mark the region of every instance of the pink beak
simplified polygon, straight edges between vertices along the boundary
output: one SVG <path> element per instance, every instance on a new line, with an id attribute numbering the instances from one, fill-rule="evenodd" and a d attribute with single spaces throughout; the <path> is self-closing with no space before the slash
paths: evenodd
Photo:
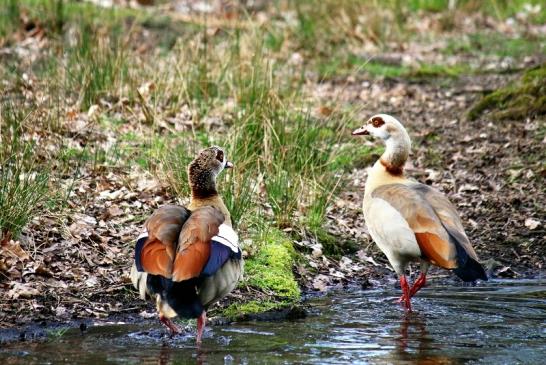
<path id="1" fill-rule="evenodd" d="M 359 135 L 368 135 L 370 134 L 366 128 L 365 126 L 362 127 L 357 129 L 352 132 L 353 137 L 354 136 Z"/>

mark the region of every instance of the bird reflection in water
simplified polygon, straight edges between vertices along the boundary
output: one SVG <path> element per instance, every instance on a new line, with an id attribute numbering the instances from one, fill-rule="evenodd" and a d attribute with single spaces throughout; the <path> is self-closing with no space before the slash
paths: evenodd
<path id="1" fill-rule="evenodd" d="M 204 347 L 200 345 L 196 346 L 196 351 L 191 357 L 195 359 L 195 363 L 189 359 L 180 359 L 181 354 L 177 349 L 170 346 L 166 342 L 161 345 L 157 365 L 167 365 L 190 362 L 198 365 L 207 364 L 207 353 Z"/>
<path id="2" fill-rule="evenodd" d="M 161 347 L 158 359 L 158 365 L 165 365 L 170 364 L 172 363 L 171 359 L 173 350 L 167 343 L 163 343 Z"/>
<path id="3" fill-rule="evenodd" d="M 449 365 L 458 363 L 452 358 L 436 354 L 441 348 L 439 344 L 435 342 L 433 338 L 427 330 L 426 319 L 422 314 L 415 312 L 408 312 L 400 319 L 400 323 L 397 332 L 393 337 L 395 348 L 391 354 L 393 363 L 406 362 L 411 362 L 412 364 L 429 365 Z"/>

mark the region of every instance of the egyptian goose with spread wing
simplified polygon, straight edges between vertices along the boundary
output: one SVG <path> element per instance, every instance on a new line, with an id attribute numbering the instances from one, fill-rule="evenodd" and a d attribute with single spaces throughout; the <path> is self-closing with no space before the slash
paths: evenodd
<path id="1" fill-rule="evenodd" d="M 411 297 L 426 284 L 426 275 L 431 263 L 440 267 L 451 270 L 464 281 L 487 280 L 486 274 L 476 254 L 467 237 L 456 209 L 442 193 L 429 186 L 407 179 L 404 175 L 403 168 L 410 152 L 411 142 L 408 134 L 402 124 L 391 115 L 379 114 L 372 117 L 360 128 L 353 131 L 352 135 L 370 135 L 385 141 L 386 148 L 384 153 L 368 172 L 363 203 L 364 216 L 370 235 L 388 259 L 399 277 L 403 294 L 399 300 L 411 312 Z M 421 261 L 421 273 L 410 289 L 405 274 L 406 266 L 413 261 Z"/>
<path id="2" fill-rule="evenodd" d="M 200 343 L 206 319 L 206 309 L 233 290 L 242 276 L 243 270 L 243 262 L 238 244 L 238 237 L 232 227 L 230 215 L 222 199 L 218 194 L 216 188 L 216 177 L 222 170 L 233 166 L 222 149 L 215 146 L 201 151 L 188 167 L 188 176 L 192 194 L 190 203 L 187 207 L 167 205 L 156 210 L 145 223 L 145 229 L 136 242 L 134 263 L 131 270 L 131 279 L 143 299 L 148 295 L 156 297 L 156 303 L 160 321 L 170 329 L 172 335 L 180 332 L 171 319 L 177 317 L 198 319 L 197 342 Z"/>

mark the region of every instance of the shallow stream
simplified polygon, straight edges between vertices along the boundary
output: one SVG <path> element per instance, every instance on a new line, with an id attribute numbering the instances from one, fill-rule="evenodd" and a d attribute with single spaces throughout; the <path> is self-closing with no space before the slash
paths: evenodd
<path id="1" fill-rule="evenodd" d="M 475 287 L 459 287 L 432 283 L 413 299 L 414 313 L 406 314 L 394 300 L 401 294 L 398 290 L 389 288 L 335 292 L 325 297 L 311 300 L 309 317 L 294 321 L 236 323 L 231 325 L 208 327 L 200 350 L 195 347 L 194 332 L 171 339 L 159 335 L 165 331 L 158 325 L 116 324 L 92 327 L 83 335 L 76 329 L 40 342 L 19 342 L 0 346 L 0 364 L 97 364 L 106 363 L 129 364 L 362 364 L 546 364 L 546 280 L 493 280 Z"/>

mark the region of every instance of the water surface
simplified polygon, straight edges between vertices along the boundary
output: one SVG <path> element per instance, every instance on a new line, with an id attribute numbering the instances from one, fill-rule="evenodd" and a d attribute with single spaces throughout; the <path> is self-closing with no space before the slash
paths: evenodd
<path id="1" fill-rule="evenodd" d="M 546 364 L 546 280 L 502 280 L 493 281 L 474 287 L 458 287 L 434 284 L 422 290 L 413 301 L 414 313 L 406 314 L 394 300 L 401 292 L 388 288 L 335 292 L 326 297 L 310 301 L 311 308 L 309 318 L 293 321 L 236 323 L 228 326 L 215 326 L 208 329 L 200 349 L 195 348 L 194 333 L 171 339 L 159 336 L 165 331 L 158 325 L 117 324 L 90 328 L 84 336 L 74 330 L 47 341 L 4 345 L 0 350 L 0 364 L 55 364 L 59 363 L 82 364 L 114 363 L 121 364 L 182 364 L 191 363 L 214 364 L 487 364 Z"/>

